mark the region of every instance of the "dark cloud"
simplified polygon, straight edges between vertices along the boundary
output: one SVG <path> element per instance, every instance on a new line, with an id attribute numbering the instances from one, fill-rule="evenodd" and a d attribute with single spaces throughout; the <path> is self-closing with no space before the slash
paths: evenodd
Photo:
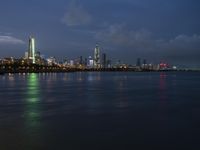
<path id="1" fill-rule="evenodd" d="M 198 64 L 199 64 L 199 60 L 198 59 L 200 56 L 200 36 L 198 35 L 194 35 L 190 36 L 182 34 L 170 39 L 155 38 L 157 37 L 151 32 L 143 29 L 139 30 L 127 30 L 127 29 L 126 25 L 122 24 L 118 25 L 116 24 L 114 25 L 110 25 L 107 29 L 97 32 L 96 36 L 95 36 L 98 41 L 103 41 L 104 44 L 110 46 L 108 45 L 112 45 L 114 46 L 116 51 L 121 51 L 120 56 L 126 58 L 125 57 L 129 60 L 136 59 L 136 57 L 144 57 L 148 58 L 152 61 L 158 62 L 158 61 L 162 60 L 166 60 L 172 62 L 194 62 L 194 61 Z"/>
<path id="2" fill-rule="evenodd" d="M 83 6 L 78 3 L 74 0 L 69 4 L 68 8 L 67 6 L 67 11 L 61 21 L 64 23 L 68 26 L 72 26 L 85 25 L 90 23 L 91 22 L 91 18 L 92 18 L 90 14 L 83 8 Z"/>
<path id="3" fill-rule="evenodd" d="M 127 30 L 126 25 L 124 24 L 114 24 L 116 25 L 111 25 L 106 29 L 102 31 L 97 32 L 95 37 L 100 41 L 105 41 L 109 44 L 113 44 L 117 46 L 132 47 L 139 48 L 144 47 L 142 48 L 147 47 L 152 44 L 152 41 L 151 36 L 152 38 L 152 33 L 148 31 L 143 29 L 141 30 L 135 31 L 131 30 Z"/>
<path id="4" fill-rule="evenodd" d="M 183 35 L 179 35 L 173 39 L 166 41 L 159 42 L 158 46 L 158 50 L 163 50 L 162 57 L 173 62 L 187 64 L 198 66 L 200 66 L 199 64 L 200 62 L 199 60 L 200 56 L 200 35 L 194 35 L 190 36 L 182 34 Z"/>

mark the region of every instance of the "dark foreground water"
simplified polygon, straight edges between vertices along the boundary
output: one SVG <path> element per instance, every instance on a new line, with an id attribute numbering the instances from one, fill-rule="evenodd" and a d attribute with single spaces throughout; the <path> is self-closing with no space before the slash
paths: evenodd
<path id="1" fill-rule="evenodd" d="M 172 73 L 125 73 L 116 72 L 112 73 L 88 73 L 44 74 L 10 75 L 0 76 L 0 150 L 50 150 L 103 149 L 166 149 L 186 149 L 191 150 L 196 149 L 200 150 L 200 73 L 182 73 L 178 72 Z"/>

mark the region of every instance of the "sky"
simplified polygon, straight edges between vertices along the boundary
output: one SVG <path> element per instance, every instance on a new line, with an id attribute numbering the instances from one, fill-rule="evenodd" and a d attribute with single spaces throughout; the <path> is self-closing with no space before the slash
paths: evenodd
<path id="1" fill-rule="evenodd" d="M 37 50 L 41 52 L 46 57 L 55 56 L 60 59 L 64 58 L 73 59 L 81 56 L 85 57 L 92 56 L 96 43 L 98 43 L 102 53 L 106 53 L 108 57 L 114 60 L 121 60 L 122 62 L 134 64 L 136 63 L 137 58 L 145 59 L 150 63 L 158 63 L 161 61 L 178 66 L 196 67 L 200 67 L 200 1 L 198 0 L 100 0 L 12 0 L 0 0 L 0 58 L 13 56 L 18 57 L 24 56 L 25 51 L 28 49 L 28 39 L 30 35 L 35 37 Z"/>

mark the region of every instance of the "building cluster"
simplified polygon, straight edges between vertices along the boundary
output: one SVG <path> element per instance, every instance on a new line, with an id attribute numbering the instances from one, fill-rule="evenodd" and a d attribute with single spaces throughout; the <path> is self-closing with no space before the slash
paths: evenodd
<path id="1" fill-rule="evenodd" d="M 29 39 L 29 43 L 28 50 L 29 51 L 25 52 L 25 56 L 22 58 L 24 63 L 28 64 L 32 64 L 45 65 L 47 64 L 45 59 L 41 57 L 41 55 L 39 51 L 36 51 L 35 40 L 35 38 L 31 37 Z"/>
<path id="2" fill-rule="evenodd" d="M 60 61 L 55 58 L 57 57 L 54 57 L 44 58 L 39 51 L 36 50 L 36 45 L 35 38 L 33 37 L 29 37 L 28 51 L 25 52 L 25 56 L 19 59 L 16 59 L 12 57 L 8 58 L 0 59 L 0 65 L 8 65 L 6 66 L 13 65 L 18 65 L 22 67 L 25 66 L 33 66 L 35 65 L 40 66 L 44 66 L 64 68 L 83 69 L 92 69 L 96 70 L 103 69 L 113 69 L 111 68 L 118 69 L 129 69 L 138 71 L 149 70 L 157 71 L 158 70 L 168 70 L 172 69 L 174 70 L 178 69 L 174 66 L 171 66 L 167 63 L 162 62 L 159 64 L 148 64 L 146 60 L 141 60 L 139 57 L 135 65 L 129 65 L 124 63 L 119 60 L 115 63 L 112 64 L 110 59 L 108 59 L 106 53 L 102 53 L 98 44 L 95 46 L 93 56 L 89 56 L 88 58 L 83 58 L 85 57 L 81 56 L 75 59 L 68 59 L 66 58 Z"/>
<path id="3" fill-rule="evenodd" d="M 51 66 L 57 65 L 62 67 L 77 68 L 93 68 L 98 69 L 103 68 L 107 68 L 111 67 L 111 61 L 106 59 L 108 58 L 107 57 L 105 53 L 102 54 L 102 56 L 101 58 L 100 48 L 98 44 L 96 44 L 96 46 L 94 50 L 94 57 L 90 56 L 87 58 L 83 58 L 83 56 L 81 56 L 78 58 L 72 60 L 65 58 L 65 59 L 60 61 L 55 58 L 57 57 L 50 57 L 46 59 L 44 59 L 41 55 L 39 51 L 36 51 L 35 40 L 33 37 L 30 37 L 29 40 L 29 48 L 27 52 L 25 52 L 25 56 L 23 59 L 24 62 L 30 64 L 46 65 Z"/>
<path id="4" fill-rule="evenodd" d="M 78 57 L 77 59 L 69 60 L 67 58 L 62 61 L 61 63 L 63 66 L 75 68 L 79 68 L 96 69 L 102 69 L 111 68 L 111 60 L 107 59 L 107 56 L 104 52 L 101 56 L 101 53 L 100 48 L 98 44 L 96 44 L 96 46 L 94 50 L 94 56 L 89 56 L 88 58 L 84 58 L 83 56 Z M 56 60 L 55 57 L 52 57 L 48 59 L 48 62 L 50 62 L 50 65 L 53 61 L 55 64 Z"/>
<path id="5" fill-rule="evenodd" d="M 166 62 L 161 61 L 161 62 L 157 64 L 147 63 L 146 59 L 141 60 L 141 58 L 138 58 L 136 64 L 137 71 L 138 70 L 153 70 L 157 71 L 162 70 L 177 70 L 177 67 L 176 66 L 172 66 Z"/>

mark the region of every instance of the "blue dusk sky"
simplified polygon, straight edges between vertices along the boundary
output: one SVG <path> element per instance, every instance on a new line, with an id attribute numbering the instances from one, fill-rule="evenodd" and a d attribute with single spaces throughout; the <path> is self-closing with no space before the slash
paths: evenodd
<path id="1" fill-rule="evenodd" d="M 150 63 L 156 63 L 160 61 L 165 61 L 175 65 L 182 65 L 194 67 L 200 67 L 200 0 L 0 0 L 0 58 L 12 56 L 18 57 L 23 56 L 28 47 L 28 39 L 31 34 L 36 38 L 36 45 L 38 50 L 47 57 L 51 56 L 55 56 L 60 59 L 65 57 L 71 59 L 81 56 L 87 57 L 93 55 L 93 51 L 96 43 L 99 43 L 102 52 L 107 53 L 108 57 L 116 60 L 119 59 L 127 63 L 136 63 L 136 58 L 145 58 Z"/>

